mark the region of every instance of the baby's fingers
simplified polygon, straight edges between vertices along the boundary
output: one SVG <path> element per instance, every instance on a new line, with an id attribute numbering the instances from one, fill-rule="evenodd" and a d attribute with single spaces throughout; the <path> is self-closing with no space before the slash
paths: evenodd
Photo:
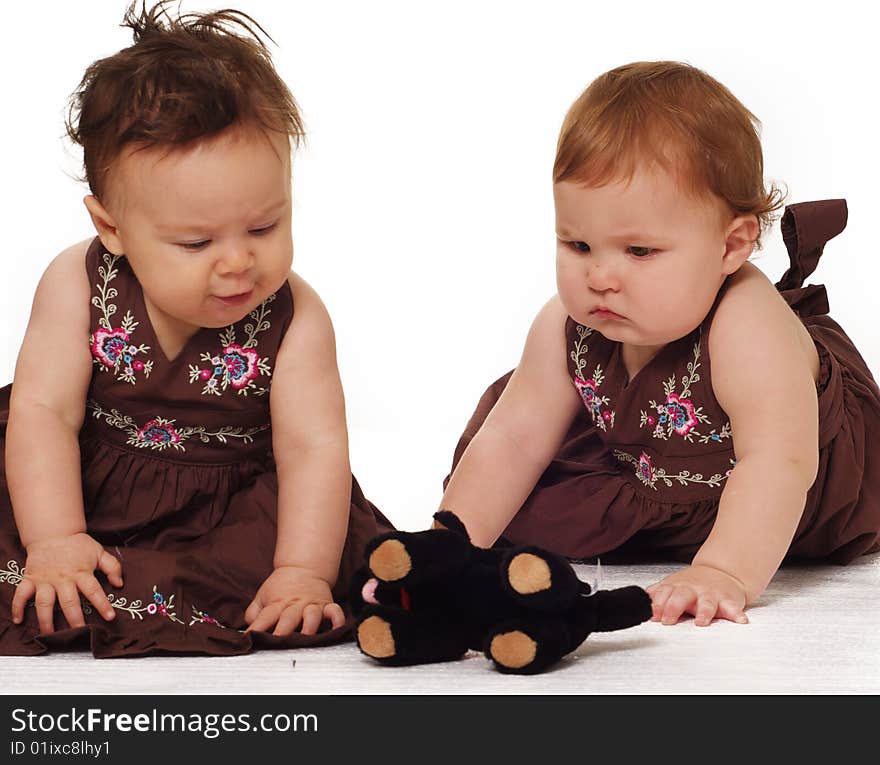
<path id="1" fill-rule="evenodd" d="M 665 625 L 672 625 L 676 624 L 684 613 L 692 608 L 697 599 L 695 591 L 687 586 L 678 586 L 671 593 L 665 603 L 660 621 Z"/>
<path id="2" fill-rule="evenodd" d="M 263 607 L 261 598 L 260 598 L 259 593 L 252 601 L 247 608 L 244 615 L 245 622 L 249 625 L 253 623 L 260 613 Z"/>
<path id="3" fill-rule="evenodd" d="M 297 602 L 285 607 L 277 621 L 273 635 L 278 636 L 285 636 L 291 634 L 302 621 L 304 607 L 301 603 Z"/>
<path id="4" fill-rule="evenodd" d="M 737 602 L 726 600 L 720 603 L 718 609 L 717 617 L 742 624 L 747 624 L 749 621 L 743 609 Z"/>
<path id="5" fill-rule="evenodd" d="M 652 621 L 659 621 L 662 617 L 666 603 L 673 591 L 673 586 L 658 584 L 650 587 L 646 590 L 651 597 L 652 601 Z"/>
<path id="6" fill-rule="evenodd" d="M 267 632 L 277 623 L 281 607 L 277 604 L 271 604 L 262 608 L 250 624 L 247 631 L 260 631 Z"/>
<path id="7" fill-rule="evenodd" d="M 92 574 L 82 574 L 77 580 L 77 585 L 82 594 L 98 611 L 105 620 L 112 620 L 115 616 L 115 611 L 109 601 L 106 594 L 97 579 Z"/>
<path id="8" fill-rule="evenodd" d="M 323 609 L 322 604 L 317 604 L 313 603 L 307 605 L 303 610 L 301 632 L 305 635 L 312 635 L 317 632 L 321 622 L 323 613 Z"/>
<path id="9" fill-rule="evenodd" d="M 85 622 L 80 601 L 79 592 L 75 583 L 70 580 L 63 580 L 56 588 L 58 603 L 67 622 L 69 627 L 73 628 L 85 626 Z"/>
<path id="10" fill-rule="evenodd" d="M 717 597 L 711 594 L 704 594 L 699 597 L 695 614 L 695 624 L 698 626 L 707 626 L 711 623 L 715 616 L 719 605 Z"/>
<path id="11" fill-rule="evenodd" d="M 18 624 L 22 622 L 24 617 L 24 609 L 27 603 L 34 597 L 36 590 L 34 583 L 30 579 L 24 578 L 16 588 L 13 598 L 11 610 L 14 623 Z"/>
<path id="12" fill-rule="evenodd" d="M 111 585 L 118 588 L 123 586 L 122 570 L 122 566 L 120 562 L 116 557 L 104 550 L 101 555 L 98 561 L 98 569 L 102 571 L 107 577 Z M 102 608 L 98 609 L 103 612 Z"/>
<path id="13" fill-rule="evenodd" d="M 330 621 L 332 629 L 339 628 L 345 624 L 345 615 L 340 605 L 334 602 L 325 605 L 323 609 L 323 614 L 324 618 Z"/>
<path id="14" fill-rule="evenodd" d="M 37 586 L 35 597 L 35 607 L 41 634 L 50 634 L 54 632 L 53 621 L 53 613 L 56 597 L 56 593 L 54 587 L 49 584 L 41 584 Z"/>

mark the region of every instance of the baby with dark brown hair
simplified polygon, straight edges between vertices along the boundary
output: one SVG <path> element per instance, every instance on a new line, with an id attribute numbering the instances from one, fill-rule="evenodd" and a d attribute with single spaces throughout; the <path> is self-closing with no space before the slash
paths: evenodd
<path id="1" fill-rule="evenodd" d="M 98 235 L 61 252 L 41 278 L 12 384 L 1 391 L 0 416 L 6 457 L 0 494 L 0 654 L 37 653 L 60 646 L 89 645 L 98 657 L 166 652 L 242 653 L 257 645 L 313 645 L 341 639 L 349 633 L 348 581 L 370 536 L 391 526 L 361 492 L 350 471 L 345 410 L 330 319 L 317 293 L 292 269 L 291 150 L 303 137 L 302 121 L 294 99 L 274 67 L 255 20 L 235 10 L 174 16 L 163 1 L 151 8 L 130 6 L 123 22 L 134 32 L 134 45 L 91 65 L 72 99 L 68 133 L 83 148 L 86 179 L 92 192 L 84 202 Z"/>

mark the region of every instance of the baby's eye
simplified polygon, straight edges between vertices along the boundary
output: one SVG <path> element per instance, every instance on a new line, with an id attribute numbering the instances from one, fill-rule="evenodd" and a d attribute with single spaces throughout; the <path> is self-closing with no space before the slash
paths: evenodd
<path id="1" fill-rule="evenodd" d="M 178 244 L 184 249 L 190 251 L 199 251 L 205 248 L 209 243 L 210 245 L 210 240 L 204 240 L 196 242 L 184 242 Z"/>
<path id="2" fill-rule="evenodd" d="M 657 252 L 655 248 L 636 246 L 631 246 L 627 248 L 628 252 L 634 256 L 640 258 L 647 257 Z"/>
<path id="3" fill-rule="evenodd" d="M 568 243 L 569 247 L 580 253 L 586 253 L 590 251 L 590 247 L 587 243 L 580 241 L 573 241 Z"/>
<path id="4" fill-rule="evenodd" d="M 270 232 L 276 228 L 277 222 L 268 225 L 260 228 L 250 230 L 249 233 L 253 235 L 262 235 Z"/>

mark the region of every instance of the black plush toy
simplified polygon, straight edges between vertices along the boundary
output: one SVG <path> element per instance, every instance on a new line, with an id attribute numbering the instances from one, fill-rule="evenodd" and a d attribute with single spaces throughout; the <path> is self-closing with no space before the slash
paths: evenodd
<path id="1" fill-rule="evenodd" d="M 579 646 L 591 632 L 620 630 L 646 621 L 652 614 L 650 596 L 637 586 L 591 592 L 590 586 L 578 579 L 567 559 L 533 546 L 483 549 L 472 545 L 462 522 L 451 512 L 440 511 L 433 516 L 442 527 L 420 532 L 390 532 L 371 539 L 364 553 L 368 564 L 355 575 L 351 593 L 357 619 L 356 640 L 361 651 L 384 665 L 404 665 L 454 660 L 463 656 L 468 649 L 482 650 L 500 672 L 524 674 L 539 673 Z"/>

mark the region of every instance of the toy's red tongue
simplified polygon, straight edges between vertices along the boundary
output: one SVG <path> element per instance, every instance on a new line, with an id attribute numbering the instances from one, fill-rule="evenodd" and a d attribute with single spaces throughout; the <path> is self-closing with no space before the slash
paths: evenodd
<path id="1" fill-rule="evenodd" d="M 405 588 L 401 588 L 400 591 L 401 606 L 403 609 L 408 611 L 411 610 L 411 602 L 409 594 Z"/>

